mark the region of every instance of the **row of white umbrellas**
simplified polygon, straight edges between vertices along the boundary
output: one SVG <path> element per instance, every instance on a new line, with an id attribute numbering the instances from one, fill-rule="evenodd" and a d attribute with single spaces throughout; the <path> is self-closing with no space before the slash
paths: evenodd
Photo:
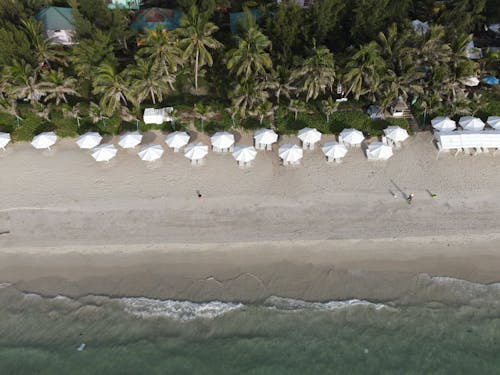
<path id="1" fill-rule="evenodd" d="M 484 129 L 485 123 L 479 118 L 471 116 L 464 116 L 459 119 L 459 124 L 464 130 L 475 131 L 480 131 Z M 434 129 L 438 131 L 452 131 L 457 129 L 456 122 L 452 120 L 448 117 L 441 116 L 435 118 L 431 120 L 431 124 Z M 500 116 L 490 116 L 487 120 L 487 124 L 496 130 L 500 130 Z"/>

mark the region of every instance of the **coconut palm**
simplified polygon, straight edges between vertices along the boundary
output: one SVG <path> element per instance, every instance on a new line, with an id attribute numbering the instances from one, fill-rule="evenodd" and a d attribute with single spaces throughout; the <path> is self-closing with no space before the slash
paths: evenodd
<path id="1" fill-rule="evenodd" d="M 329 99 L 324 100 L 321 102 L 322 106 L 322 110 L 326 117 L 327 121 L 329 123 L 329 119 L 332 114 L 338 111 L 339 102 L 337 102 L 331 97 L 327 98 Z"/>
<path id="2" fill-rule="evenodd" d="M 198 103 L 194 105 L 194 117 L 200 119 L 202 131 L 204 130 L 204 122 L 212 118 L 217 114 L 213 110 L 211 106 L 203 104 L 204 103 Z"/>
<path id="3" fill-rule="evenodd" d="M 100 105 L 105 115 L 110 116 L 114 113 L 119 110 L 122 104 L 127 105 L 127 98 L 131 98 L 131 91 L 122 73 L 118 73 L 112 65 L 105 63 L 97 67 L 97 74 L 93 82 L 94 86 L 93 93 L 100 96 Z"/>
<path id="4" fill-rule="evenodd" d="M 279 105 L 281 97 L 285 97 L 289 100 L 292 94 L 292 93 L 296 91 L 296 87 L 293 86 L 290 81 L 290 71 L 282 66 L 278 66 L 271 74 L 264 77 L 266 89 L 270 91 L 271 95 L 275 97 L 277 105 Z"/>
<path id="5" fill-rule="evenodd" d="M 264 88 L 262 83 L 254 80 L 250 80 L 248 81 L 244 81 L 238 84 L 230 94 L 232 101 L 232 106 L 239 119 L 246 119 L 258 105 L 269 98 L 269 93 Z"/>
<path id="6" fill-rule="evenodd" d="M 296 99 L 292 99 L 289 104 L 288 109 L 289 111 L 294 113 L 294 119 L 297 120 L 298 114 L 298 113 L 302 113 L 307 111 L 307 108 L 304 102 L 300 100 Z"/>
<path id="7" fill-rule="evenodd" d="M 181 37 L 178 43 L 183 52 L 182 56 L 184 60 L 194 62 L 195 89 L 198 90 L 198 79 L 199 69 L 205 65 L 212 66 L 213 62 L 212 56 L 208 50 L 222 47 L 222 44 L 212 36 L 218 29 L 216 25 L 209 21 L 209 14 L 200 12 L 197 7 L 193 5 L 186 14 L 183 14 L 181 21 L 181 27 L 177 31 Z"/>
<path id="8" fill-rule="evenodd" d="M 70 77 L 66 77 L 62 69 L 58 69 L 43 73 L 42 76 L 44 78 L 44 82 L 42 82 L 43 87 L 47 94 L 43 101 L 47 102 L 55 98 L 56 105 L 59 105 L 62 101 L 67 103 L 66 95 L 73 96 L 77 96 L 80 94 L 76 91 L 77 79 Z"/>
<path id="9" fill-rule="evenodd" d="M 43 31 L 41 22 L 32 19 L 28 19 L 21 22 L 25 32 L 31 44 L 33 54 L 40 67 L 43 66 L 51 67 L 50 62 L 65 63 L 65 56 L 64 52 L 59 45 L 53 43 L 53 38 L 45 38 L 43 35 Z"/>
<path id="10" fill-rule="evenodd" d="M 101 106 L 93 102 L 90 102 L 90 105 L 88 110 L 88 114 L 92 122 L 95 123 L 102 121 L 104 127 L 106 127 L 106 124 L 105 120 L 110 118 L 104 113 L 104 112 Z"/>
<path id="11" fill-rule="evenodd" d="M 29 64 L 25 62 L 14 61 L 12 65 L 4 67 L 3 76 L 4 81 L 3 85 L 8 97 L 28 101 L 32 104 L 39 102 L 42 97 L 47 93 L 44 90 L 44 85 L 39 80 L 38 72 Z"/>
<path id="12" fill-rule="evenodd" d="M 163 75 L 167 76 L 178 71 L 178 66 L 183 64 L 182 53 L 178 47 L 173 33 L 166 32 L 160 28 L 149 32 L 147 34 L 144 41 L 144 46 L 138 51 L 139 55 L 148 59 L 152 59 L 154 67 Z"/>
<path id="13" fill-rule="evenodd" d="M 250 115 L 255 117 L 258 118 L 260 125 L 262 126 L 264 118 L 268 117 L 272 120 L 274 116 L 274 114 L 278 106 L 274 106 L 268 99 L 261 101 L 254 109 L 250 111 Z"/>
<path id="14" fill-rule="evenodd" d="M 72 106 L 65 104 L 62 108 L 62 113 L 65 118 L 69 118 L 76 119 L 78 127 L 79 129 L 80 127 L 80 120 L 82 119 L 81 114 L 81 110 L 80 105 L 78 102 L 76 105 Z"/>

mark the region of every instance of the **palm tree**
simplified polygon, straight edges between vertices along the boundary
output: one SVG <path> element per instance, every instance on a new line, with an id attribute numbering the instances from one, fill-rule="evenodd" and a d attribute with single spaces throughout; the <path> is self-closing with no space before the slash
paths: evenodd
<path id="1" fill-rule="evenodd" d="M 94 86 L 93 93 L 101 96 L 100 105 L 105 115 L 110 116 L 118 110 L 119 110 L 122 104 L 127 105 L 127 98 L 130 98 L 130 89 L 122 73 L 117 73 L 114 67 L 109 64 L 103 63 L 97 69 L 97 74 L 93 82 Z"/>
<path id="2" fill-rule="evenodd" d="M 322 103 L 322 110 L 326 117 L 327 121 L 328 123 L 329 121 L 329 117 L 334 113 L 338 111 L 339 102 L 337 102 L 331 97 L 330 97 L 326 100 L 324 100 L 320 103 Z"/>
<path id="3" fill-rule="evenodd" d="M 95 123 L 102 121 L 104 127 L 106 127 L 106 123 L 105 120 L 110 118 L 103 112 L 103 111 L 102 107 L 97 104 L 93 102 L 90 102 L 90 105 L 88 110 L 88 114 L 92 122 Z"/>
<path id="4" fill-rule="evenodd" d="M 216 25 L 209 21 L 209 17 L 208 13 L 200 13 L 197 7 L 193 5 L 189 10 L 189 12 L 183 15 L 181 19 L 181 28 L 177 30 L 181 37 L 178 43 L 183 52 L 182 56 L 184 60 L 190 60 L 194 62 L 195 90 L 198 90 L 198 79 L 199 69 L 205 65 L 212 66 L 213 62 L 209 49 L 217 49 L 223 45 L 212 36 L 218 29 Z"/>
<path id="5" fill-rule="evenodd" d="M 238 116 L 240 120 L 247 118 L 258 105 L 269 98 L 269 93 L 264 90 L 262 82 L 257 82 L 254 80 L 248 80 L 237 84 L 233 91 L 229 94 L 232 99 L 232 106 L 235 112 Z"/>
<path id="6" fill-rule="evenodd" d="M 249 113 L 253 116 L 257 117 L 261 126 L 265 117 L 269 117 L 272 121 L 272 119 L 277 108 L 277 107 L 273 105 L 268 99 L 262 101 Z"/>
<path id="7" fill-rule="evenodd" d="M 79 129 L 80 127 L 80 120 L 82 119 L 81 114 L 80 104 L 78 102 L 76 105 L 72 106 L 67 105 L 63 105 L 62 109 L 62 113 L 65 118 L 71 118 L 76 119 L 78 127 Z"/>
<path id="8" fill-rule="evenodd" d="M 27 36 L 30 41 L 34 57 L 40 66 L 47 66 L 50 70 L 50 62 L 65 63 L 65 55 L 58 45 L 53 43 L 53 38 L 44 38 L 41 22 L 32 19 L 28 19 L 21 22 Z"/>
<path id="9" fill-rule="evenodd" d="M 14 61 L 12 65 L 5 67 L 3 73 L 3 87 L 8 97 L 28 101 L 32 104 L 39 102 L 42 97 L 47 93 L 44 90 L 44 85 L 40 83 L 37 71 L 29 64 L 23 61 L 22 62 Z"/>
<path id="10" fill-rule="evenodd" d="M 281 96 L 289 99 L 294 91 L 296 91 L 296 87 L 293 86 L 290 81 L 290 71 L 282 66 L 278 66 L 271 74 L 264 77 L 265 81 L 265 85 L 266 89 L 270 90 L 271 94 L 276 98 L 276 102 L 279 106 Z"/>
<path id="11" fill-rule="evenodd" d="M 305 104 L 303 101 L 296 99 L 292 99 L 289 104 L 288 109 L 290 111 L 294 113 L 294 119 L 297 120 L 298 113 L 302 113 L 307 111 L 307 109 Z"/>
<path id="12" fill-rule="evenodd" d="M 63 101 L 67 104 L 67 95 L 73 96 L 77 96 L 80 94 L 76 91 L 77 79 L 70 77 L 65 77 L 64 73 L 61 69 L 56 70 L 52 70 L 43 74 L 42 76 L 45 80 L 42 84 L 47 94 L 47 95 L 44 99 L 45 103 L 55 98 L 55 104 L 58 105 Z"/>
<path id="13" fill-rule="evenodd" d="M 196 118 L 200 119 L 202 131 L 204 130 L 204 121 L 210 120 L 212 118 L 216 115 L 211 106 L 207 105 L 205 105 L 202 103 L 198 103 L 194 105 L 194 114 Z"/>
<path id="14" fill-rule="evenodd" d="M 181 53 L 174 38 L 174 33 L 168 33 L 160 28 L 149 32 L 148 32 L 144 41 L 144 46 L 138 52 L 140 56 L 146 57 L 153 60 L 153 64 L 160 74 L 167 76 L 177 72 L 178 66 L 183 64 Z"/>

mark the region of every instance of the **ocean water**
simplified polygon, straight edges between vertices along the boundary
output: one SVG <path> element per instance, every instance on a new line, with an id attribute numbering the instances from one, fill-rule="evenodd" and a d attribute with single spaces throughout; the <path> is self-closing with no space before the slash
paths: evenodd
<path id="1" fill-rule="evenodd" d="M 73 300 L 63 296 L 49 298 L 18 291 L 13 285 L 0 285 L 0 374 L 271 374 L 500 374 L 500 284 L 482 285 L 455 279 L 428 277 L 421 287 L 417 285 L 413 294 L 395 301 L 342 301 L 310 302 L 274 297 L 255 305 L 216 302 L 196 303 L 184 301 L 164 301 L 142 298 L 112 298 L 104 296 L 88 296 Z"/>

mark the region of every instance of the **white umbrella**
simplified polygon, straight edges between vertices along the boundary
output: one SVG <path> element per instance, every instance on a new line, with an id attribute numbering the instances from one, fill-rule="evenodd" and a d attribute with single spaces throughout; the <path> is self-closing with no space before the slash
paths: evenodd
<path id="1" fill-rule="evenodd" d="M 398 126 L 390 126 L 385 129 L 384 130 L 385 136 L 395 142 L 401 142 L 405 140 L 409 137 L 408 132 L 404 129 Z"/>
<path id="2" fill-rule="evenodd" d="M 182 147 L 183 147 L 188 144 L 190 138 L 189 134 L 183 131 L 175 131 L 175 132 L 168 134 L 165 141 L 168 146 L 174 149 L 175 153 L 176 152 Z"/>
<path id="3" fill-rule="evenodd" d="M 263 128 L 258 130 L 254 133 L 255 144 L 257 148 L 262 149 L 263 149 L 273 144 L 273 143 L 277 142 L 278 136 L 272 129 L 270 129 Z"/>
<path id="4" fill-rule="evenodd" d="M 364 138 L 364 136 L 362 132 L 358 130 L 351 128 L 346 128 L 348 129 L 343 129 L 339 136 L 343 143 L 346 143 L 350 145 L 359 145 L 363 142 Z"/>
<path id="5" fill-rule="evenodd" d="M 256 158 L 257 152 L 257 150 L 252 146 L 243 145 L 239 145 L 234 148 L 234 150 L 232 154 L 233 156 L 240 165 L 243 165 L 249 163 Z"/>
<path id="6" fill-rule="evenodd" d="M 438 131 L 452 131 L 456 129 L 456 123 L 448 117 L 439 116 L 431 120 L 431 124 L 434 129 Z"/>
<path id="7" fill-rule="evenodd" d="M 306 128 L 308 127 L 301 129 L 298 133 L 298 138 L 302 141 L 303 145 L 303 147 L 309 147 L 313 148 L 315 143 L 319 142 L 321 139 L 322 134 L 316 129 L 314 128 Z"/>
<path id="8" fill-rule="evenodd" d="M 333 159 L 338 159 L 342 158 L 346 155 L 348 151 L 346 147 L 338 142 L 332 141 L 333 142 L 328 142 L 323 145 L 322 150 L 325 155 L 328 159 L 329 161 Z"/>
<path id="9" fill-rule="evenodd" d="M 303 151 L 299 146 L 290 144 L 284 144 L 279 148 L 278 152 L 279 156 L 283 161 L 284 165 L 285 164 L 291 163 L 296 165 L 303 156 Z"/>
<path id="10" fill-rule="evenodd" d="M 143 136 L 138 132 L 127 132 L 120 138 L 119 145 L 123 148 L 134 148 L 141 143 L 142 139 Z"/>
<path id="11" fill-rule="evenodd" d="M 367 151 L 367 155 L 368 159 L 375 160 L 386 160 L 390 158 L 393 154 L 392 148 L 389 146 L 381 142 L 372 142 L 368 147 Z"/>
<path id="12" fill-rule="evenodd" d="M 76 142 L 79 147 L 83 149 L 90 149 L 95 147 L 100 144 L 101 140 L 102 142 L 102 137 L 99 133 L 95 132 L 88 132 L 80 136 Z"/>
<path id="13" fill-rule="evenodd" d="M 112 144 L 102 144 L 94 149 L 91 155 L 97 162 L 105 161 L 107 162 L 116 156 L 117 150 Z"/>
<path id="14" fill-rule="evenodd" d="M 6 133 L 0 132 L 0 148 L 5 149 L 5 146 L 11 141 L 11 137 L 9 133 Z"/>
<path id="15" fill-rule="evenodd" d="M 138 155 L 141 159 L 141 160 L 150 162 L 158 159 L 162 156 L 164 152 L 163 148 L 159 145 L 150 144 L 138 153 Z"/>
<path id="16" fill-rule="evenodd" d="M 224 150 L 229 149 L 233 146 L 235 142 L 234 135 L 228 132 L 216 132 L 211 138 L 211 143 L 215 151 L 220 151 Z"/>
<path id="17" fill-rule="evenodd" d="M 487 120 L 488 125 L 489 125 L 493 128 L 497 130 L 500 130 L 500 116 L 489 116 Z"/>
<path id="18" fill-rule="evenodd" d="M 459 123 L 461 127 L 465 130 L 474 131 L 479 131 L 483 130 L 485 125 L 483 121 L 479 118 L 474 117 L 470 116 L 464 116 L 459 119 Z"/>
<path id="19" fill-rule="evenodd" d="M 469 77 L 465 77 L 459 81 L 466 86 L 472 87 L 477 86 L 479 85 L 480 81 L 477 77 L 473 76 L 467 76 Z"/>
<path id="20" fill-rule="evenodd" d="M 188 158 L 192 161 L 197 161 L 203 159 L 208 153 L 208 146 L 203 144 L 204 143 L 198 142 L 200 143 L 193 143 L 188 145 L 185 150 L 184 155 L 184 156 Z"/>
<path id="21" fill-rule="evenodd" d="M 57 141 L 57 137 L 55 133 L 53 132 L 44 132 L 34 137 L 31 143 L 36 149 L 50 149 L 50 146 L 54 145 Z"/>

